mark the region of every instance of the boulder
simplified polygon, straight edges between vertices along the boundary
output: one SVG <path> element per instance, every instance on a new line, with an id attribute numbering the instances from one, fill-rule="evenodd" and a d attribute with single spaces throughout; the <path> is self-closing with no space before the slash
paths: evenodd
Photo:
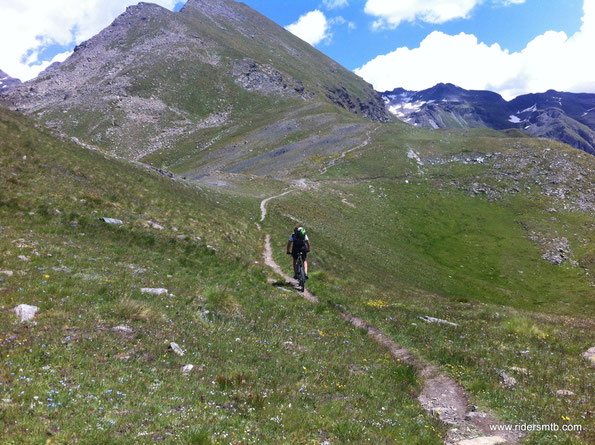
<path id="1" fill-rule="evenodd" d="M 583 358 L 589 362 L 591 366 L 595 366 L 595 346 L 589 349 L 584 353 L 583 354 Z"/>
<path id="2" fill-rule="evenodd" d="M 25 304 L 21 304 L 13 309 L 13 310 L 21 320 L 21 322 L 27 321 L 33 319 L 36 314 L 39 310 L 38 307 Z"/>

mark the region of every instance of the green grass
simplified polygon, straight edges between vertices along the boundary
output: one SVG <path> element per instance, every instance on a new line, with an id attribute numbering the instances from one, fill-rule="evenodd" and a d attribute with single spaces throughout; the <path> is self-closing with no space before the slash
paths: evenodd
<path id="1" fill-rule="evenodd" d="M 195 443 L 349 441 L 356 442 L 439 443 L 446 430 L 415 403 L 421 379 L 411 368 L 395 362 L 362 332 L 351 328 L 328 302 L 341 304 L 462 383 L 480 409 L 492 409 L 507 423 L 577 423 L 586 430 L 581 434 L 530 434 L 526 443 L 589 443 L 593 438 L 590 411 L 592 372 L 580 355 L 593 344 L 592 268 L 593 216 L 563 208 L 521 177 L 501 183 L 484 166 L 451 163 L 419 168 L 407 155 L 409 148 L 429 159 L 495 152 L 540 154 L 547 143 L 484 130 L 427 132 L 395 124 L 382 127 L 369 147 L 351 154 L 321 176 L 304 166 L 296 174 L 308 174 L 317 187 L 270 201 L 263 231 L 272 234 L 277 263 L 290 268 L 282 249 L 296 218 L 306 226 L 313 244 L 309 286 L 323 302 L 313 307 L 279 285 L 268 285 L 271 274 L 261 263 L 262 236 L 256 229 L 261 197 L 280 193 L 287 182 L 241 175 L 222 176 L 228 187 L 196 188 L 57 140 L 16 115 L 2 111 L 0 123 L 2 187 L 0 202 L 0 270 L 12 270 L 14 276 L 1 276 L 0 347 L 6 370 L 0 371 L 2 398 L 0 417 L 5 443 L 19 443 L 25 435 L 32 440 L 144 443 L 158 441 Z M 553 266 L 542 259 L 542 248 L 527 237 L 532 230 L 548 236 L 566 235 L 578 265 Z M 521 191 L 493 200 L 469 196 L 465 184 L 478 181 L 503 189 L 518 186 Z M 20 303 L 37 304 L 41 309 L 35 325 L 18 323 L 10 309 Z M 428 315 L 456 322 L 460 327 L 424 323 L 419 317 Z M 559 146 L 575 162 L 591 169 L 592 160 Z M 173 296 L 141 294 L 142 287 L 166 287 Z M 501 371 L 518 379 L 515 389 L 502 388 Z M 97 220 L 101 215 L 123 219 L 123 226 L 109 226 Z M 167 348 L 173 340 L 187 352 L 181 358 Z M 191 362 L 196 369 L 184 378 L 179 368 Z M 130 326 L 132 333 L 112 332 L 117 325 Z M 575 396 L 557 397 L 559 389 L 571 390 Z M 149 220 L 164 225 L 164 230 L 152 229 Z M 558 206 L 555 218 L 546 209 Z"/>
<path id="2" fill-rule="evenodd" d="M 593 345 L 593 284 L 591 260 L 594 239 L 592 214 L 561 209 L 562 203 L 539 193 L 539 187 L 525 188 L 533 177 L 517 180 L 521 193 L 504 194 L 493 202 L 481 196 L 471 197 L 460 184 L 484 180 L 486 166 L 455 163 L 420 169 L 406 154 L 411 147 L 423 157 L 436 158 L 495 151 L 538 153 L 550 142 L 486 137 L 479 132 L 462 133 L 398 129 L 381 131 L 375 144 L 329 170 L 314 189 L 290 194 L 270 203 L 265 230 L 272 231 L 277 262 L 282 263 L 285 232 L 295 224 L 293 217 L 307 228 L 312 244 L 310 287 L 321 300 L 340 304 L 371 323 L 457 379 L 470 391 L 476 403 L 493 408 L 510 423 L 564 423 L 566 418 L 583 426 L 583 434 L 531 434 L 526 443 L 588 443 L 593 437 L 593 422 L 589 412 L 593 374 L 581 354 Z M 552 237 L 567 236 L 578 265 L 566 263 L 556 267 L 541 258 L 543 248 L 528 238 L 532 230 Z M 573 161 L 592 169 L 593 161 L 561 146 L 560 156 L 573 156 Z M 460 328 L 426 323 L 418 318 L 427 315 L 459 323 Z M 502 369 L 519 381 L 513 390 L 502 388 L 499 375 Z M 555 395 L 558 389 L 571 389 L 576 395 L 566 398 Z M 560 209 L 554 216 L 545 210 L 552 206 Z M 494 181 L 501 188 L 512 187 L 509 183 Z"/>
<path id="3" fill-rule="evenodd" d="M 445 429 L 414 401 L 420 386 L 414 370 L 396 362 L 358 330 L 352 330 L 330 307 L 313 307 L 294 293 L 267 283 L 270 272 L 259 264 L 262 236 L 248 216 L 258 201 L 188 187 L 144 170 L 57 139 L 15 114 L 0 110 L 0 165 L 2 170 L 0 208 L 0 269 L 14 271 L 13 276 L 0 275 L 0 357 L 0 427 L 2 443 L 215 443 L 310 442 L 322 440 L 364 442 L 439 443 Z M 22 302 L 40 307 L 34 322 L 20 323 L 11 309 Z M 140 292 L 143 287 L 166 287 L 171 295 L 153 295 Z M 97 220 L 102 216 L 121 218 L 125 224 L 114 227 Z M 177 342 L 186 352 L 182 358 L 169 349 L 170 342 Z M 183 376 L 180 368 L 188 363 L 196 366 L 188 376 Z M 159 222 L 165 229 L 153 229 L 146 221 Z M 127 326 L 131 332 L 113 331 L 116 326 Z"/>

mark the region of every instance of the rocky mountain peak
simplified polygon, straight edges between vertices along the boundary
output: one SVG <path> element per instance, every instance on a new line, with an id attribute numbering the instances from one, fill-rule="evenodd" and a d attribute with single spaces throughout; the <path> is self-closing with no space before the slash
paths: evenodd
<path id="1" fill-rule="evenodd" d="M 426 96 L 431 100 L 440 100 L 445 99 L 452 100 L 460 95 L 463 91 L 463 89 L 449 83 L 440 83 L 429 89 L 426 92 Z"/>
<path id="2" fill-rule="evenodd" d="M 18 79 L 14 78 L 10 76 L 6 73 L 4 71 L 0 70 L 0 91 L 3 90 L 19 85 L 22 82 Z"/>
<path id="3" fill-rule="evenodd" d="M 144 3 L 129 7 L 100 33 L 78 46 L 71 57 L 22 86 L 0 91 L 0 103 L 26 114 L 33 115 L 43 123 L 90 145 L 101 147 L 117 155 L 137 160 L 155 156 L 164 156 L 170 165 L 185 161 L 192 175 L 206 174 L 210 169 L 235 171 L 269 171 L 280 166 L 303 161 L 304 157 L 334 151 L 362 143 L 370 122 L 345 114 L 349 112 L 374 121 L 392 120 L 379 94 L 367 83 L 279 25 L 242 3 L 231 0 L 190 0 L 180 12 L 173 12 L 154 4 Z M 300 132 L 298 142 L 287 143 L 287 131 Z M 264 142 L 276 155 L 260 152 Z M 246 140 L 239 151 L 236 143 L 242 136 Z M 325 134 L 332 143 L 320 143 Z M 270 163 L 273 158 L 279 165 Z"/>
<path id="4" fill-rule="evenodd" d="M 406 91 L 400 88 L 382 94 L 388 109 L 400 119 L 415 126 L 421 126 L 427 128 L 490 128 L 498 130 L 515 129 L 521 130 L 532 136 L 554 139 L 568 144 L 591 154 L 595 153 L 595 94 L 581 94 L 562 92 L 551 89 L 544 93 L 533 93 L 520 96 L 507 103 L 499 94 L 490 91 L 466 90 L 451 84 L 440 83 L 431 88 L 421 91 Z"/>
<path id="5" fill-rule="evenodd" d="M 140 2 L 140 3 L 133 5 L 127 7 L 124 13 L 123 13 L 116 18 L 112 24 L 112 26 L 116 26 L 128 23 L 129 20 L 134 19 L 147 20 L 151 16 L 158 16 L 164 14 L 167 10 L 160 6 L 152 3 Z"/>
<path id="6" fill-rule="evenodd" d="M 213 15 L 220 16 L 237 20 L 241 17 L 240 11 L 242 6 L 246 6 L 242 3 L 239 3 L 233 0 L 188 0 L 184 7 L 182 8 L 181 13 L 187 13 L 193 11 L 198 11 L 209 16 Z"/>

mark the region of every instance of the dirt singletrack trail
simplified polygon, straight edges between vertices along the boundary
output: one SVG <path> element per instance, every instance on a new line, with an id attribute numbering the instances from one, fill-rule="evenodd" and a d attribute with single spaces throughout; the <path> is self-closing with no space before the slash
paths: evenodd
<path id="1" fill-rule="evenodd" d="M 270 267 L 287 282 L 291 284 L 297 291 L 299 286 L 298 281 L 292 278 L 282 271 L 273 258 L 272 248 L 270 242 L 270 235 L 266 233 L 265 240 L 265 244 L 264 261 L 266 265 Z M 301 293 L 305 299 L 313 303 L 318 303 L 319 301 L 317 297 L 312 294 L 309 290 L 305 289 Z"/>
<path id="2" fill-rule="evenodd" d="M 266 203 L 271 200 L 277 198 L 281 197 L 287 194 L 294 192 L 296 190 L 288 190 L 290 191 L 285 191 L 285 192 L 278 195 L 267 198 L 262 201 L 260 205 L 261 215 L 260 223 L 261 222 L 263 222 L 266 217 L 267 212 L 266 207 Z"/>
<path id="3" fill-rule="evenodd" d="M 338 158 L 332 160 L 325 166 L 320 169 L 318 173 L 322 174 L 326 173 L 329 168 L 335 165 L 336 162 L 344 158 L 348 154 L 354 151 L 362 148 L 366 146 L 371 142 L 372 138 L 372 133 L 376 132 L 381 126 L 378 126 L 371 130 L 366 133 L 367 139 L 361 144 L 357 146 L 343 152 L 341 154 Z"/>
<path id="4" fill-rule="evenodd" d="M 506 425 L 489 413 L 477 411 L 475 407 L 471 405 L 469 396 L 461 385 L 449 376 L 440 373 L 439 368 L 426 362 L 398 344 L 394 340 L 366 321 L 347 312 L 340 305 L 334 305 L 342 317 L 354 326 L 365 330 L 371 338 L 379 344 L 388 349 L 394 359 L 413 367 L 417 370 L 422 378 L 422 390 L 418 397 L 418 402 L 430 414 L 438 417 L 449 429 L 445 440 L 445 444 L 468 445 L 489 445 L 505 443 L 516 444 L 524 435 L 519 431 L 499 431 L 495 432 L 491 429 Z M 270 234 L 265 233 L 264 263 L 298 291 L 298 282 L 287 275 L 274 260 Z M 293 189 L 261 201 L 261 223 L 266 219 L 266 205 L 270 200 L 281 197 L 297 190 Z M 300 294 L 311 303 L 319 303 L 319 298 L 306 289 Z"/>

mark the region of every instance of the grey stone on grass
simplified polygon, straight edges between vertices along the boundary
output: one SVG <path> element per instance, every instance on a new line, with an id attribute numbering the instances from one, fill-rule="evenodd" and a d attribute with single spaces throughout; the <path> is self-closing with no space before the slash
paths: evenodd
<path id="1" fill-rule="evenodd" d="M 504 387 L 509 388 L 516 386 L 517 382 L 517 380 L 513 377 L 508 375 L 505 371 L 501 371 L 499 375 L 500 377 L 501 383 L 502 383 Z"/>
<path id="2" fill-rule="evenodd" d="M 168 294 L 168 289 L 162 288 L 142 288 L 141 291 L 142 293 L 146 293 L 155 295 L 159 295 Z"/>
<path id="3" fill-rule="evenodd" d="M 174 342 L 171 342 L 169 348 L 170 349 L 171 349 L 177 354 L 181 356 L 184 356 L 184 352 L 178 344 Z"/>
<path id="4" fill-rule="evenodd" d="M 36 314 L 39 310 L 38 307 L 25 304 L 21 304 L 13 309 L 13 310 L 21 320 L 21 322 L 27 321 L 33 319 Z"/>
<path id="5" fill-rule="evenodd" d="M 444 320 L 432 317 L 426 316 L 422 316 L 418 318 L 429 323 L 434 323 L 445 324 L 458 327 L 459 325 L 456 323 L 451 322 Z"/>
<path id="6" fill-rule="evenodd" d="M 584 353 L 583 354 L 583 358 L 589 362 L 591 366 L 595 366 L 595 346 L 590 348 Z"/>
<path id="7" fill-rule="evenodd" d="M 116 225 L 120 225 L 124 223 L 121 220 L 113 218 L 102 217 L 98 219 L 108 224 Z"/>
<path id="8" fill-rule="evenodd" d="M 112 332 L 121 333 L 133 333 L 132 328 L 129 327 L 124 325 L 120 325 L 112 328 Z"/>
<path id="9" fill-rule="evenodd" d="M 556 391 L 556 395 L 560 397 L 571 396 L 575 395 L 575 393 L 569 390 L 562 389 Z"/>
<path id="10" fill-rule="evenodd" d="M 187 364 L 181 368 L 182 373 L 185 375 L 189 375 L 192 371 L 194 367 L 195 366 L 191 364 Z"/>
<path id="11" fill-rule="evenodd" d="M 147 224 L 152 228 L 158 230 L 164 230 L 164 226 L 163 226 L 160 224 L 153 221 L 147 221 Z"/>

